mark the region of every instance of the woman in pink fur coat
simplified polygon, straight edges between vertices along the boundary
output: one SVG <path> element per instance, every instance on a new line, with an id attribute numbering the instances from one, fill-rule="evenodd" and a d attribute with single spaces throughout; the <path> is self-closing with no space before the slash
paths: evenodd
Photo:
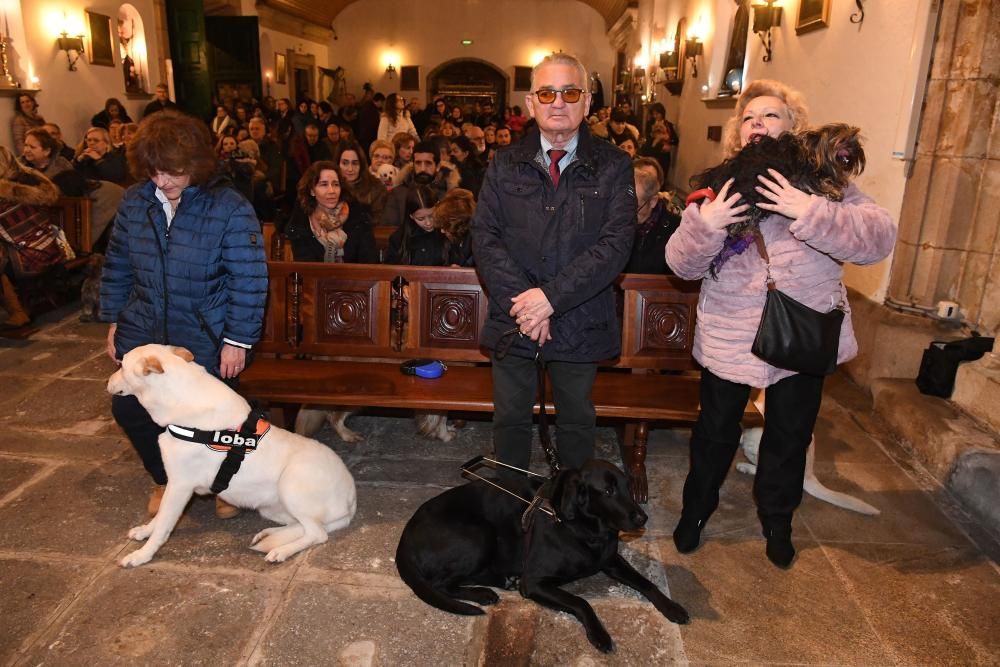
<path id="1" fill-rule="evenodd" d="M 678 552 L 689 553 L 698 547 L 703 526 L 719 504 L 719 492 L 740 442 L 740 421 L 752 387 L 766 388 L 766 419 L 754 489 L 768 557 L 778 567 L 789 568 L 796 553 L 791 541 L 792 514 L 801 502 L 806 455 L 821 402 L 824 378 L 796 373 L 771 366 L 750 352 L 766 298 L 766 266 L 754 246 L 716 263 L 717 274 L 712 278 L 710 266 L 723 249 L 727 225 L 742 221 L 749 207 L 725 185 L 714 200 L 690 204 L 666 247 L 667 262 L 680 278 L 702 280 L 693 355 L 704 368 L 700 387 L 701 411 L 690 441 L 690 469 L 684 486 L 682 515 L 673 535 Z M 890 214 L 852 184 L 838 203 L 800 190 L 774 171 L 771 178 L 760 177 L 759 191 L 771 202 L 758 205 L 772 213 L 761 220 L 760 230 L 770 258 L 771 273 L 778 288 L 809 307 L 825 312 L 847 300 L 842 278 L 843 263 L 872 264 L 885 258 L 893 248 L 896 229 Z M 739 98 L 735 114 L 726 127 L 726 157 L 734 154 L 756 135 L 777 136 L 807 128 L 807 110 L 800 94 L 780 82 L 763 80 L 750 84 Z M 848 305 L 841 332 L 838 363 L 849 360 L 858 353 Z"/>

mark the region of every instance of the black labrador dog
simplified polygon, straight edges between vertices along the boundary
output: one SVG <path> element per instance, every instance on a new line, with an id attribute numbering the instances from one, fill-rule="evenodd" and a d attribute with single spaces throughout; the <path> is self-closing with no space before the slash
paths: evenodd
<path id="1" fill-rule="evenodd" d="M 643 594 L 669 621 L 684 624 L 690 620 L 687 611 L 662 592 L 618 554 L 619 531 L 635 531 L 644 525 L 648 517 L 630 496 L 626 477 L 617 467 L 605 461 L 591 460 L 580 469 L 562 471 L 549 483 L 551 493 L 547 493 L 555 518 L 538 509 L 525 518 L 526 503 L 480 480 L 448 490 L 422 504 L 404 528 L 396 553 L 396 566 L 403 581 L 426 603 L 453 614 L 480 615 L 485 611 L 465 601 L 486 605 L 497 603 L 500 597 L 487 586 L 512 589 L 516 581 L 521 595 L 549 608 L 572 614 L 584 625 L 588 639 L 599 651 L 613 651 L 613 641 L 587 600 L 562 590 L 559 586 L 601 572 Z M 504 481 L 505 487 L 531 500 L 542 482 L 522 478 Z"/>

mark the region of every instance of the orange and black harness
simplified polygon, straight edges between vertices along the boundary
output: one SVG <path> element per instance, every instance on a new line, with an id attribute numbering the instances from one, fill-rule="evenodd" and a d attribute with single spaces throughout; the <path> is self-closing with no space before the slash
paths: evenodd
<path id="1" fill-rule="evenodd" d="M 245 422 L 237 430 L 208 431 L 168 424 L 167 429 L 172 436 L 180 440 L 206 445 L 209 449 L 219 452 L 225 452 L 226 456 L 211 486 L 212 493 L 219 494 L 227 489 L 233 476 L 238 472 L 247 453 L 254 452 L 270 429 L 271 425 L 261 410 L 255 408 L 251 410 Z"/>

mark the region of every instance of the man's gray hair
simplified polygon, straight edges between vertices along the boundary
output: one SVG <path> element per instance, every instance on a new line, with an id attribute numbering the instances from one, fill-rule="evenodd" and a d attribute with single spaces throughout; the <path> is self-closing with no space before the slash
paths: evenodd
<path id="1" fill-rule="evenodd" d="M 532 69 L 531 78 L 531 91 L 535 92 L 535 81 L 537 73 L 542 67 L 549 65 L 567 65 L 576 67 L 580 76 L 580 84 L 585 93 L 589 92 L 588 77 L 587 70 L 579 59 L 573 55 L 561 52 L 557 52 L 546 56 Z"/>

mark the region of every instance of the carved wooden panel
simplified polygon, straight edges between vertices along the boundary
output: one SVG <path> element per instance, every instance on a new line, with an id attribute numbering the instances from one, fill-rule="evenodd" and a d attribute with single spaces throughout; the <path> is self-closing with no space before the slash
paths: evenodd
<path id="1" fill-rule="evenodd" d="M 639 343 L 639 353 L 652 353 L 656 351 L 681 350 L 689 347 L 689 339 L 691 335 L 691 322 L 690 305 L 682 303 L 669 303 L 651 302 L 643 300 L 641 318 L 641 337 Z"/>
<path id="2" fill-rule="evenodd" d="M 426 292 L 427 305 L 426 322 L 422 332 L 422 346 L 427 347 L 440 346 L 477 347 L 480 333 L 480 316 L 482 305 L 481 300 L 485 298 L 480 290 L 455 288 L 445 289 L 428 288 Z"/>
<path id="3" fill-rule="evenodd" d="M 317 342 L 326 343 L 353 343 L 376 344 L 373 322 L 377 317 L 374 312 L 377 282 L 360 281 L 356 282 L 339 280 L 328 282 L 320 281 L 318 288 L 316 310 Z"/>

